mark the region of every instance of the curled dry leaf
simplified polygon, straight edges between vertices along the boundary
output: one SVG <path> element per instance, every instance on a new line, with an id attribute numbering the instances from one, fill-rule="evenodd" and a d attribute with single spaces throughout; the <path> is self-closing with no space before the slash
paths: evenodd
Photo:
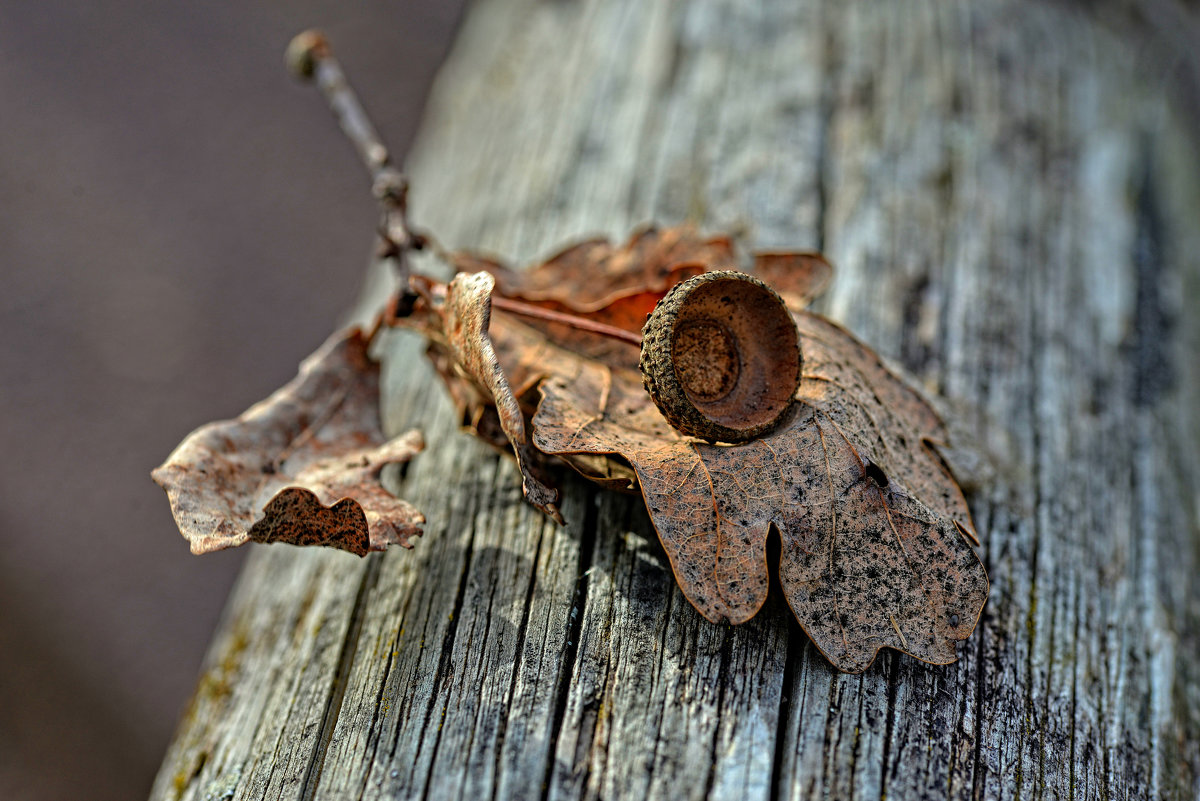
<path id="1" fill-rule="evenodd" d="M 518 403 L 500 366 L 488 334 L 491 317 L 491 294 L 495 284 L 494 276 L 486 272 L 456 275 L 447 288 L 444 302 L 438 307 L 442 317 L 442 330 L 458 364 L 477 385 L 486 392 L 497 412 L 500 428 L 513 449 L 522 477 L 524 495 L 529 501 L 561 524 L 563 521 L 556 507 L 557 492 L 547 486 L 534 472 L 537 460 L 526 434 L 525 420 Z"/>
<path id="2" fill-rule="evenodd" d="M 532 415 L 532 442 L 542 453 L 558 455 L 588 477 L 606 486 L 639 487 L 685 597 L 709 620 L 739 623 L 751 618 L 763 604 L 769 586 L 766 539 L 776 529 L 781 541 L 779 579 L 787 601 L 812 640 L 837 668 L 864 671 L 881 647 L 892 647 L 934 664 L 954 661 L 956 643 L 972 633 L 988 592 L 988 577 L 969 540 L 974 540 L 969 512 L 960 490 L 934 448 L 947 432 L 931 406 L 884 366 L 875 354 L 834 323 L 797 308 L 818 293 L 830 275 L 827 263 L 816 254 L 770 254 L 755 261 L 794 311 L 803 349 L 803 373 L 793 406 L 778 427 L 754 440 L 733 445 L 714 445 L 683 436 L 668 425 L 642 386 L 637 348 L 621 340 L 597 347 L 595 334 L 550 321 L 518 319 L 502 310 L 492 319 L 489 359 L 499 367 L 526 417 Z M 625 283 L 606 269 L 604 301 L 587 300 L 589 318 L 630 330 L 623 299 L 643 295 L 661 299 L 667 285 L 644 293 L 645 266 L 628 260 Z M 566 260 L 557 256 L 522 279 L 524 287 L 571 287 L 589 273 L 579 256 L 610 259 L 613 249 L 595 242 Z M 453 391 L 465 414 L 486 431 L 489 397 Z M 656 236 L 697 241 L 687 230 L 640 234 L 625 250 L 652 248 Z M 554 308 L 570 308 L 569 292 L 545 298 L 516 286 L 520 299 Z M 669 264 L 655 270 L 678 280 L 687 273 Z M 462 379 L 443 359 L 442 374 L 451 384 Z M 722 258 L 704 268 L 729 267 Z"/>
<path id="3" fill-rule="evenodd" d="M 419 536 L 424 518 L 413 506 L 385 491 L 378 479 L 384 464 L 407 462 L 424 447 L 419 432 L 413 431 L 388 441 L 381 431 L 379 417 L 379 368 L 367 355 L 368 337 L 356 328 L 332 337 L 302 365 L 297 378 L 234 420 L 209 424 L 190 434 L 152 475 L 167 492 L 174 516 L 193 553 L 205 553 L 254 541 L 331 546 L 361 555 L 395 544 L 411 548 L 409 537 Z"/>

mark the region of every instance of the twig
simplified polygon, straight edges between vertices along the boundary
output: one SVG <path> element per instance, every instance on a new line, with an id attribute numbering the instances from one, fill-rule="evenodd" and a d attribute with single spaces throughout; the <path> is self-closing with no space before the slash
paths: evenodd
<path id="1" fill-rule="evenodd" d="M 354 145 L 373 182 L 373 192 L 384 212 L 379 233 L 383 247 L 379 257 L 395 259 L 401 283 L 394 305 L 415 297 L 405 254 L 408 250 L 420 250 L 430 242 L 428 237 L 413 230 L 407 218 L 407 178 L 391 164 L 391 156 L 333 54 L 327 39 L 320 31 L 310 30 L 297 35 L 288 46 L 286 60 L 290 71 L 300 79 L 315 83 L 325 97 L 341 128 Z M 616 339 L 640 347 L 642 338 L 639 334 L 585 318 L 551 310 L 494 295 L 492 301 L 494 307 L 517 315 L 564 324 L 577 329 Z M 432 282 L 429 287 L 444 292 L 444 286 Z M 389 314 L 394 317 L 402 314 L 394 309 Z"/>
<path id="2" fill-rule="evenodd" d="M 379 234 L 383 245 L 380 257 L 394 259 L 398 262 L 403 291 L 407 289 L 408 271 L 404 253 L 409 250 L 420 250 L 426 245 L 427 237 L 413 230 L 407 217 L 407 200 L 408 182 L 404 175 L 392 165 L 390 154 L 334 56 L 327 40 L 320 31 L 310 30 L 297 35 L 288 46 L 286 60 L 290 71 L 300 79 L 314 82 L 326 98 L 342 130 L 354 145 L 373 182 L 373 193 L 383 210 Z"/>

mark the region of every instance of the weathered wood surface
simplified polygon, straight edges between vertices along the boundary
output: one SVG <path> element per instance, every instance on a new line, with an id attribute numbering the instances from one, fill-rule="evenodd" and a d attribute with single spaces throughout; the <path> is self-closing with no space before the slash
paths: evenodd
<path id="1" fill-rule="evenodd" d="M 684 602 L 637 498 L 605 494 L 564 475 L 566 528 L 557 528 L 522 502 L 515 467 L 457 430 L 449 405 L 413 341 L 397 334 L 384 353 L 388 426 L 422 425 L 431 444 L 399 484 L 431 521 L 416 550 L 369 557 L 259 547 L 244 572 L 213 644 L 206 670 L 153 790 L 153 798 L 725 798 L 1195 798 L 1200 764 L 1200 587 L 1197 552 L 1200 337 L 1200 194 L 1195 143 L 1171 106 L 1153 51 L 1070 7 L 1028 2 L 695 2 L 486 0 L 473 9 L 431 103 L 411 166 L 416 218 L 446 242 L 530 260 L 565 239 L 600 232 L 621 238 L 635 223 L 694 221 L 709 230 L 737 230 L 749 246 L 823 247 L 839 269 L 823 309 L 946 396 L 989 457 L 971 499 L 993 588 L 979 628 L 954 666 L 930 667 L 888 651 L 863 675 L 837 675 L 810 645 L 777 597 L 748 626 L 711 626 Z"/>

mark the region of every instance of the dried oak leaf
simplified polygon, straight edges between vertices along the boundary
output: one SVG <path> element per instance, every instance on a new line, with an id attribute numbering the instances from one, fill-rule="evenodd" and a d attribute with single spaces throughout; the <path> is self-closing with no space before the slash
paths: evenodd
<path id="1" fill-rule="evenodd" d="M 486 270 L 498 279 L 493 294 L 623 329 L 639 336 L 647 317 L 666 292 L 680 282 L 703 272 L 738 266 L 730 239 L 722 236 L 704 237 L 689 225 L 663 229 L 651 227 L 635 232 L 627 243 L 619 247 L 602 240 L 591 240 L 567 249 L 531 269 L 516 271 L 490 258 L 468 253 L 450 254 L 456 268 Z M 638 370 L 638 348 L 553 321 L 515 317 L 502 311 L 492 317 L 493 335 L 489 344 L 528 422 L 541 399 L 536 386 L 547 373 L 547 365 L 584 354 L 605 364 Z M 444 323 L 419 314 L 392 322 L 426 331 L 432 341 L 427 355 L 441 375 L 468 431 L 501 449 L 510 447 L 491 395 L 480 391 L 478 382 L 465 382 L 454 351 L 439 344 Z M 821 254 L 808 252 L 754 253 L 753 274 L 769 282 L 793 309 L 801 309 L 826 287 L 833 270 Z M 603 454 L 563 454 L 563 458 L 581 474 L 611 490 L 636 491 L 636 477 L 626 461 Z M 653 418 L 665 435 L 678 436 L 661 416 Z"/>
<path id="2" fill-rule="evenodd" d="M 528 439 L 524 414 L 497 359 L 489 333 L 491 317 L 491 295 L 496 281 L 489 272 L 459 273 L 445 289 L 444 299 L 434 299 L 432 283 L 420 276 L 413 276 L 413 285 L 422 293 L 424 302 L 411 317 L 396 321 L 419 327 L 430 339 L 430 358 L 447 379 L 452 396 L 460 408 L 469 407 L 480 414 L 489 405 L 496 415 L 488 441 L 496 442 L 501 437 L 512 446 L 522 477 L 523 491 L 526 499 L 561 524 L 563 520 L 556 506 L 558 492 L 548 486 L 538 474 L 539 459 Z M 479 431 L 477 418 L 474 427 Z"/>
<path id="3" fill-rule="evenodd" d="M 814 254 L 771 254 L 755 261 L 793 308 L 802 343 L 805 370 L 789 419 L 769 434 L 739 445 L 713 445 L 681 436 L 668 425 L 642 387 L 635 347 L 619 342 L 598 350 L 589 332 L 555 329 L 556 323 L 528 322 L 500 312 L 492 320 L 488 361 L 503 374 L 527 413 L 541 394 L 532 419 L 533 443 L 543 453 L 560 455 L 585 475 L 607 485 L 637 482 L 685 597 L 709 620 L 741 623 L 753 616 L 764 602 L 769 584 L 766 540 L 773 527 L 781 540 L 779 576 L 786 599 L 813 642 L 839 670 L 864 671 L 881 647 L 892 647 L 934 664 L 955 661 L 955 644 L 972 633 L 988 593 L 988 577 L 969 540 L 974 540 L 967 503 L 933 445 L 947 435 L 931 405 L 885 367 L 873 352 L 831 321 L 795 308 L 814 296 L 829 278 L 828 264 Z M 529 286 L 571 286 L 585 281 L 586 262 L 553 260 L 534 269 Z M 644 290 L 641 265 L 627 264 L 627 286 L 611 275 L 613 305 Z M 606 318 L 607 306 L 591 304 L 591 318 L 628 328 L 628 317 L 620 312 Z M 570 307 L 566 296 L 540 302 Z M 608 253 L 593 242 L 591 253 Z M 705 266 L 728 268 L 724 261 Z"/>
<path id="4" fill-rule="evenodd" d="M 741 623 L 753 616 L 765 600 L 769 583 L 766 540 L 773 526 L 781 539 L 779 579 L 788 604 L 816 646 L 842 671 L 864 671 L 881 647 L 892 647 L 934 664 L 955 661 L 955 643 L 972 632 L 988 592 L 987 574 L 967 539 L 970 522 L 964 499 L 927 441 L 943 432 L 928 406 L 889 373 L 872 353 L 831 323 L 806 312 L 798 316 L 805 350 L 805 370 L 790 419 L 772 432 L 745 443 L 723 446 L 664 434 L 633 372 L 577 360 L 572 374 L 548 376 L 541 384 L 542 401 L 533 419 L 534 444 L 547 454 L 615 453 L 629 462 L 685 597 L 709 620 Z"/>
<path id="5" fill-rule="evenodd" d="M 466 253 L 451 253 L 451 262 L 458 272 L 488 271 L 496 278 L 496 292 L 502 296 L 585 315 L 601 311 L 610 323 L 617 317 L 628 318 L 637 331 L 664 292 L 681 280 L 711 269 L 734 268 L 737 264 L 731 240 L 726 237 L 702 238 L 687 226 L 659 230 L 651 226 L 636 232 L 624 246 L 615 247 L 605 239 L 593 239 L 567 247 L 535 269 L 516 271 L 493 259 Z"/>
<path id="6" fill-rule="evenodd" d="M 577 328 L 543 320 L 534 327 L 506 327 L 507 313 L 493 319 L 490 309 L 479 309 L 480 320 L 489 319 L 469 342 L 474 355 L 464 354 L 467 338 L 451 343 L 443 299 L 432 297 L 432 282 L 414 275 L 414 287 L 424 296 L 412 313 L 390 317 L 390 324 L 417 329 L 431 340 L 427 355 L 443 379 L 466 429 L 501 450 L 512 448 L 518 457 L 528 498 L 544 511 L 557 497 L 538 476 L 543 457 L 525 443 L 525 432 L 539 398 L 536 387 L 546 371 L 540 346 L 551 341 L 568 343 L 575 351 L 605 361 L 627 362 L 631 351 L 636 370 L 637 353 L 605 337 L 580 336 Z M 711 269 L 737 265 L 731 241 L 726 237 L 702 237 L 689 226 L 659 230 L 650 226 L 636 233 L 620 248 L 598 238 L 570 246 L 533 269 L 517 271 L 492 258 L 467 252 L 450 253 L 449 260 L 462 275 L 488 272 L 496 282 L 484 292 L 476 279 L 471 304 L 489 304 L 492 294 L 637 332 L 661 296 L 678 282 Z M 566 458 L 579 472 L 609 489 L 634 490 L 636 480 L 627 463 L 603 455 L 578 454 Z M 498 394 L 486 386 L 496 371 L 507 379 Z M 502 326 L 499 335 L 486 336 L 488 324 Z M 464 298 L 462 281 L 454 294 Z"/>
<path id="7" fill-rule="evenodd" d="M 409 537 L 420 536 L 424 517 L 411 505 L 384 490 L 378 476 L 384 464 L 407 462 L 424 447 L 420 433 L 413 430 L 389 441 L 381 432 L 379 416 L 379 367 L 367 355 L 369 337 L 356 328 L 334 336 L 303 363 L 296 378 L 234 420 L 211 423 L 190 434 L 151 476 L 166 490 L 177 524 L 196 555 L 252 542 L 332 546 L 360 555 L 394 544 L 412 548 Z"/>

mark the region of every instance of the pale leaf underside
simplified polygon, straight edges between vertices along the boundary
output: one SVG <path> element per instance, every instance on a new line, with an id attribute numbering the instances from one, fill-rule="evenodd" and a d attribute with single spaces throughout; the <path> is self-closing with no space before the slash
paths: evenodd
<path id="1" fill-rule="evenodd" d="M 406 462 L 423 448 L 422 437 L 414 430 L 389 441 L 380 429 L 378 366 L 367 357 L 368 338 L 356 328 L 333 336 L 303 364 L 297 378 L 236 419 L 208 424 L 190 434 L 152 475 L 166 491 L 178 526 L 196 554 L 238 546 L 250 541 L 332 546 L 361 555 L 395 544 L 411 548 L 409 538 L 420 535 L 423 516 L 409 504 L 384 490 L 378 476 L 385 464 Z"/>

